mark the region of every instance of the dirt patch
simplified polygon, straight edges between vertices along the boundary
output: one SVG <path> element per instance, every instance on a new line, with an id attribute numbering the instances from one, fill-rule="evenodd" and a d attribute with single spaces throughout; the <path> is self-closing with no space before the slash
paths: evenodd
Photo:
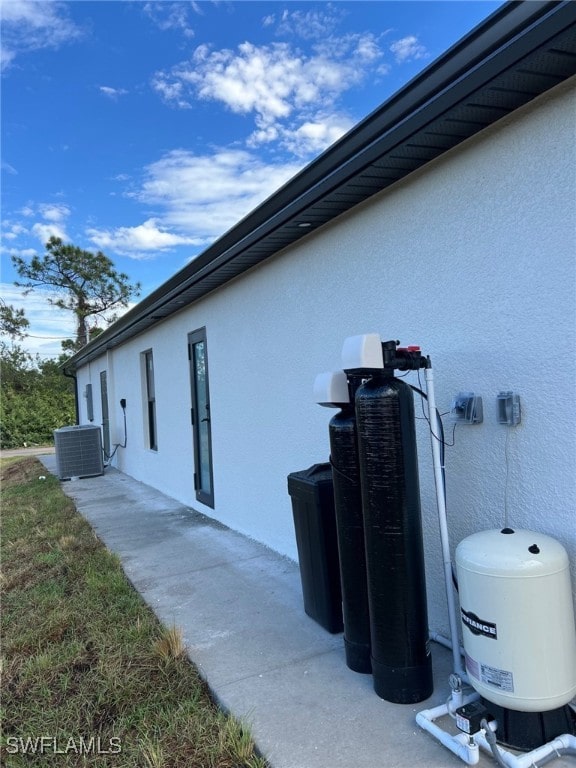
<path id="1" fill-rule="evenodd" d="M 47 474 L 47 472 L 43 465 L 34 457 L 28 457 L 21 459 L 16 459 L 12 461 L 3 461 L 0 466 L 0 485 L 4 488 L 25 483 L 37 479 L 40 475 Z"/>

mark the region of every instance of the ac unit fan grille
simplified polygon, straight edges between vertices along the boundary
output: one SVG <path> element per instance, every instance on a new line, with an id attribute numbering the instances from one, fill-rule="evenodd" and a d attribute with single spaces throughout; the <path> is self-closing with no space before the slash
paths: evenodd
<path id="1" fill-rule="evenodd" d="M 99 427 L 94 425 L 79 425 L 75 426 L 63 427 L 54 431 L 57 471 L 58 477 L 62 480 L 78 477 L 89 477 L 103 474 L 104 470 L 101 442 L 101 431 Z"/>

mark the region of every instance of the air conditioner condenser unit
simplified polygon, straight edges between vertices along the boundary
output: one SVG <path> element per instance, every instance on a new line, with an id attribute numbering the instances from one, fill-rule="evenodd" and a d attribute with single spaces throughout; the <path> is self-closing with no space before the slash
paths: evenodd
<path id="1" fill-rule="evenodd" d="M 54 430 L 54 437 L 56 457 L 57 473 L 59 479 L 64 480 L 73 478 L 98 476 L 104 473 L 103 455 L 101 441 L 101 431 L 99 426 L 93 425 L 77 425 L 64 427 Z"/>

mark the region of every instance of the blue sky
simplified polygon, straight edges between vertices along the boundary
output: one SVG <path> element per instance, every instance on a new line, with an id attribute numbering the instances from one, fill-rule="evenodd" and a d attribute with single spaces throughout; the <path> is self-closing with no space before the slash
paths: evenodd
<path id="1" fill-rule="evenodd" d="M 45 241 L 53 234 L 86 250 L 101 250 L 132 280 L 142 283 L 141 299 L 161 284 L 503 3 L 498 0 L 419 0 L 331 2 L 204 2 L 84 1 L 1 0 L 2 26 L 2 204 L 1 297 L 8 303 L 26 308 L 31 336 L 23 345 L 44 357 L 59 355 L 61 338 L 74 335 L 73 319 L 51 309 L 38 291 L 24 298 L 15 287 L 10 255 L 43 254 Z"/>

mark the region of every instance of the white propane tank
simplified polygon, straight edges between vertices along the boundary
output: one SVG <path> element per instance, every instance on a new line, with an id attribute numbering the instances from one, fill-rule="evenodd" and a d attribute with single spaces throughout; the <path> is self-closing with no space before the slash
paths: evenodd
<path id="1" fill-rule="evenodd" d="M 576 695 L 576 635 L 568 556 L 562 545 L 551 537 L 530 531 L 505 528 L 476 533 L 463 540 L 456 549 L 456 562 L 466 667 L 472 686 L 486 699 L 505 708 L 527 712 L 544 712 L 564 706 Z"/>

